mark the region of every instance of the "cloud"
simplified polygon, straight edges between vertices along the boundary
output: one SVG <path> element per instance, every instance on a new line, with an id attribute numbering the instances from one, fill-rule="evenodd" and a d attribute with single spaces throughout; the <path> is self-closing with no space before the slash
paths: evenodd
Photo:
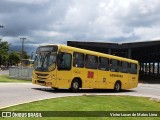
<path id="1" fill-rule="evenodd" d="M 13 48 L 21 48 L 20 37 L 26 37 L 27 39 L 25 42 L 27 50 L 30 52 L 38 46 L 42 44 L 48 44 L 52 43 L 59 44 L 66 44 L 68 40 L 88 41 L 107 42 L 133 42 L 135 41 L 159 39 L 160 37 L 159 33 L 160 23 L 159 21 L 160 17 L 160 0 L 131 0 L 68 0 L 29 0 L 25 1 L 19 0 L 1 0 L 0 9 L 0 24 L 5 26 L 2 30 L 0 27 L 0 37 L 12 43 Z M 33 47 L 33 49 L 30 48 Z"/>
<path id="2" fill-rule="evenodd" d="M 135 27 L 134 32 L 136 36 L 139 36 L 140 40 L 139 38 L 140 41 L 145 39 L 146 40 L 155 40 L 160 38 L 160 34 L 158 37 L 157 35 L 159 34 L 160 28 L 160 27 L 138 27 L 140 28 L 136 28 Z"/>

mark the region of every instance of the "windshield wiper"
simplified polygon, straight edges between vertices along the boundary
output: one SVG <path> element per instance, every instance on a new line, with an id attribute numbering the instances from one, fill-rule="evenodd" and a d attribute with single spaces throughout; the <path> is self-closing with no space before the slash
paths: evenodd
<path id="1" fill-rule="evenodd" d="M 44 71 L 45 67 L 44 69 L 44 65 L 45 59 L 49 56 L 47 55 L 51 54 L 51 52 L 48 52 L 44 57 L 43 61 L 42 59 L 42 64 L 40 68 L 41 68 L 42 71 Z"/>

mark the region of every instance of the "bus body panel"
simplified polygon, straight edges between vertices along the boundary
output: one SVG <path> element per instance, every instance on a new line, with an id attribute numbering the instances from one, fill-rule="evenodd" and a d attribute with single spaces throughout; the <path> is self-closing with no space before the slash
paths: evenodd
<path id="1" fill-rule="evenodd" d="M 91 88 L 98 88 L 99 85 L 98 84 L 96 81 L 97 81 L 97 70 L 89 69 L 85 69 L 84 72 L 84 80 L 86 80 L 88 84 L 86 87 Z"/>
<path id="2" fill-rule="evenodd" d="M 61 88 L 69 88 L 70 87 L 71 77 L 71 72 L 69 71 L 57 71 L 57 77 L 56 81 L 57 79 L 56 86 L 54 87 Z"/>
<path id="3" fill-rule="evenodd" d="M 111 72 L 109 71 L 98 71 L 98 80 L 100 84 L 100 88 L 99 86 L 100 89 L 105 89 L 105 88 L 109 89 L 113 89 L 114 87 L 115 79 L 111 78 L 110 76 Z"/>
<path id="4" fill-rule="evenodd" d="M 58 70 L 57 65 L 56 66 L 55 70 L 50 72 L 33 71 L 32 82 L 33 84 L 37 84 L 45 86 L 49 86 L 55 88 L 70 88 L 71 86 L 72 80 L 76 79 L 74 78 L 79 78 L 82 82 L 82 88 L 89 88 L 108 89 L 114 89 L 114 86 L 117 80 L 121 82 L 121 89 L 129 89 L 137 87 L 138 82 L 138 78 L 139 72 L 138 74 L 139 68 L 139 66 L 138 61 L 133 60 L 115 56 L 100 53 L 87 50 L 80 49 L 62 45 L 61 44 L 58 48 L 58 51 L 68 53 L 72 55 L 71 68 L 70 70 Z M 94 55 L 98 57 L 103 57 L 111 59 L 115 59 L 119 61 L 124 61 L 129 63 L 133 63 L 137 65 L 137 74 L 124 73 L 120 72 L 105 71 L 97 69 L 90 69 L 83 67 L 84 68 L 73 67 L 73 53 L 75 52 L 84 53 L 84 55 L 88 54 L 90 55 Z M 41 80 L 46 82 L 41 82 Z"/>
<path id="5" fill-rule="evenodd" d="M 121 83 L 122 87 L 121 85 L 122 89 L 128 89 L 129 87 L 129 74 L 127 73 L 122 73 L 122 77 L 121 80 L 122 78 Z"/>
<path id="6" fill-rule="evenodd" d="M 133 88 L 137 87 L 138 83 L 138 76 L 133 74 L 129 75 L 129 88 Z"/>

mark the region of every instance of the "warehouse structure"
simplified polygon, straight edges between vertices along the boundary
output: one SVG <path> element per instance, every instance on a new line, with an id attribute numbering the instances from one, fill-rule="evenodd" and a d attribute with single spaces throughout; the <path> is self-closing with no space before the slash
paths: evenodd
<path id="1" fill-rule="evenodd" d="M 111 43 L 93 42 L 88 42 L 72 41 L 68 41 L 66 45 L 71 46 L 86 49 L 99 52 L 105 53 L 118 56 L 134 59 L 139 61 L 140 65 L 140 78 L 148 78 L 152 77 L 156 78 L 160 78 L 160 41 L 153 41 L 143 42 L 125 43 L 120 44 L 116 43 Z"/>

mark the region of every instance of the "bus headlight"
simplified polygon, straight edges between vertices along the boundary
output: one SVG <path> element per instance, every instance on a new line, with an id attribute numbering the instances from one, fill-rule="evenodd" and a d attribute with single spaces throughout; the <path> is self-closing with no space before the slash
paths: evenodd
<path id="1" fill-rule="evenodd" d="M 48 78 L 49 81 L 51 81 L 53 77 L 52 76 L 51 74 Z"/>
<path id="2" fill-rule="evenodd" d="M 33 73 L 32 76 L 34 79 L 37 79 L 37 75 Z"/>

